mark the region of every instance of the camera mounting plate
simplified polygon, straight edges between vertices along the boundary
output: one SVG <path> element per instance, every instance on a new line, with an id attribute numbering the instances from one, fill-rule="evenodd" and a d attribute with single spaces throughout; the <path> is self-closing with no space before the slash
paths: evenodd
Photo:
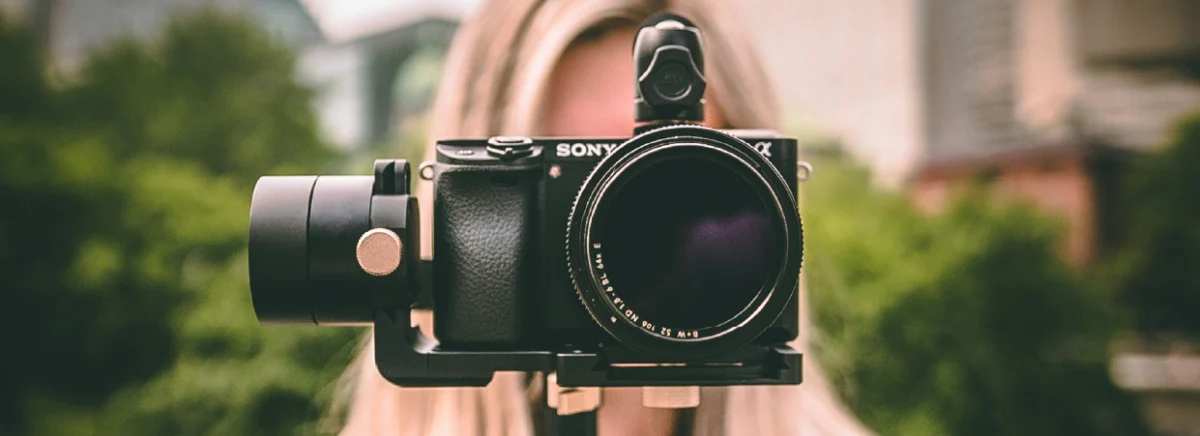
<path id="1" fill-rule="evenodd" d="M 407 387 L 438 387 L 487 386 L 496 371 L 557 373 L 557 384 L 565 387 L 779 385 L 800 384 L 802 377 L 802 354 L 785 344 L 766 345 L 750 344 L 715 361 L 657 364 L 639 363 L 637 354 L 623 347 L 603 344 L 587 349 L 581 347 L 556 350 L 519 350 L 463 351 L 443 349 L 435 340 L 426 337 L 413 325 L 410 310 L 377 311 L 374 323 L 376 365 L 383 377 L 395 385 Z"/>

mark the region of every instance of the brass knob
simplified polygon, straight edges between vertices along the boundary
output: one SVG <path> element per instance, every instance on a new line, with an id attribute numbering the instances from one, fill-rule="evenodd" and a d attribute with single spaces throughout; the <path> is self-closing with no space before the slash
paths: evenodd
<path id="1" fill-rule="evenodd" d="M 356 249 L 356 255 L 358 263 L 365 272 L 374 276 L 385 276 L 390 274 L 398 268 L 402 260 L 403 243 L 397 234 L 386 228 L 376 228 L 366 232 L 360 237 Z"/>

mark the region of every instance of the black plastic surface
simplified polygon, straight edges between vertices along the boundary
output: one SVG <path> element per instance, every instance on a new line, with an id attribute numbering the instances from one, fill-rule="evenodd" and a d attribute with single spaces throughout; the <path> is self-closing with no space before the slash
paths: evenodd
<path id="1" fill-rule="evenodd" d="M 706 84 L 704 59 L 700 32 L 685 19 L 671 14 L 660 14 L 647 21 L 637 34 L 633 51 L 635 63 L 635 87 L 637 94 L 635 101 L 635 117 L 638 122 L 684 121 L 700 121 L 704 119 L 704 96 Z M 685 26 L 682 28 L 660 28 L 653 25 L 666 20 L 673 20 Z"/>
<path id="2" fill-rule="evenodd" d="M 317 176 L 274 176 L 261 178 L 255 186 L 250 214 L 248 259 L 252 301 L 257 318 L 263 324 L 314 324 L 308 279 L 307 240 L 308 212 L 312 189 Z"/>
<path id="3" fill-rule="evenodd" d="M 372 193 L 376 195 L 408 195 L 410 190 L 411 176 L 411 172 L 407 161 L 400 159 L 380 159 L 375 161 L 374 175 L 374 183 Z"/>
<path id="4" fill-rule="evenodd" d="M 401 264 L 393 273 L 385 277 L 371 277 L 372 288 L 370 304 L 373 309 L 392 310 L 399 309 L 419 298 L 422 281 L 428 282 L 427 275 L 423 280 L 421 270 L 428 263 L 420 260 L 419 204 L 415 196 L 405 195 L 376 195 L 372 197 L 370 228 L 383 228 L 391 230 L 400 238 L 402 245 Z"/>
<path id="5" fill-rule="evenodd" d="M 376 364 L 382 376 L 395 385 L 405 387 L 480 387 L 488 385 L 497 371 L 556 373 L 558 385 L 566 387 L 605 386 L 718 386 L 741 385 L 796 385 L 802 382 L 802 354 L 788 346 L 746 346 L 721 360 L 682 366 L 652 366 L 640 364 L 636 354 L 619 348 L 544 350 L 477 351 L 449 351 L 441 349 L 436 341 L 424 337 L 412 323 L 407 309 L 394 312 L 377 312 L 374 327 Z"/>
<path id="6" fill-rule="evenodd" d="M 313 314 L 318 325 L 371 323 L 372 317 L 371 297 L 363 285 L 371 277 L 361 269 L 357 262 L 356 249 L 359 238 L 370 228 L 371 193 L 374 181 L 372 176 L 322 176 L 317 181 L 313 191 L 308 234 L 309 240 L 309 273 L 313 299 Z"/>

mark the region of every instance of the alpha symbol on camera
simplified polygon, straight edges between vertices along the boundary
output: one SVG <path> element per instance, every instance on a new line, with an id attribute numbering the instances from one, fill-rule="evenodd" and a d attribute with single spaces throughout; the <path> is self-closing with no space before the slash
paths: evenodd
<path id="1" fill-rule="evenodd" d="M 773 157 L 770 150 L 772 143 L 768 141 L 761 141 L 754 144 L 755 150 L 761 154 L 766 157 Z"/>

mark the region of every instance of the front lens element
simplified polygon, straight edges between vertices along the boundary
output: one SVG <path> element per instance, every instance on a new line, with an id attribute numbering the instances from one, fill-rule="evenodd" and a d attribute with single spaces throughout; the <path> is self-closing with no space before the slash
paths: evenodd
<path id="1" fill-rule="evenodd" d="M 777 248 L 780 232 L 765 201 L 748 181 L 725 165 L 708 160 L 685 158 L 661 161 L 643 168 L 614 190 L 608 191 L 606 213 L 598 217 L 603 223 L 603 233 L 599 235 L 606 273 L 617 295 L 640 317 L 674 329 L 699 329 L 723 324 L 749 306 L 778 268 L 781 254 Z"/>
<path id="2" fill-rule="evenodd" d="M 594 322 L 620 344 L 645 355 L 674 362 L 705 359 L 727 353 L 758 338 L 793 304 L 803 248 L 801 225 L 792 189 L 772 163 L 745 141 L 719 131 L 697 126 L 680 125 L 655 128 L 628 140 L 599 162 L 583 183 L 569 215 L 566 234 L 567 264 L 579 298 Z"/>

